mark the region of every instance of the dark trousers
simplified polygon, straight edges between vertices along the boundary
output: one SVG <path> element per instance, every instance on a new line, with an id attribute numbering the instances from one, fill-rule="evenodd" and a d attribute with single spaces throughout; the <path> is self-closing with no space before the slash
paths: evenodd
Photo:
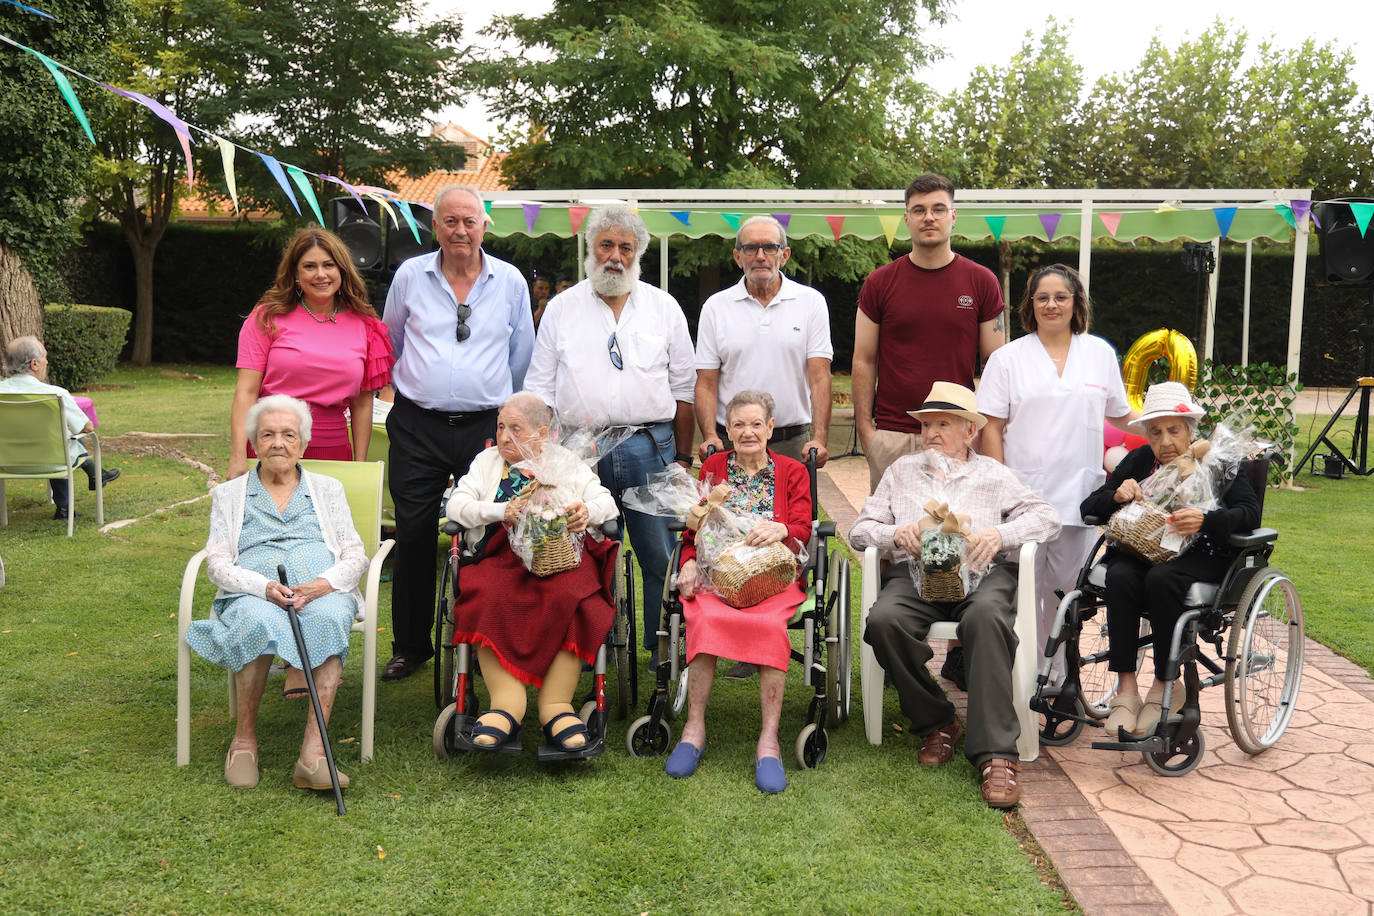
<path id="1" fill-rule="evenodd" d="M 48 480 L 54 504 L 60 510 L 65 514 L 70 496 L 67 479 L 63 478 L 55 478 Z M 95 472 L 93 459 L 89 458 L 75 467 L 85 472 L 90 481 L 94 484 Z"/>
<path id="2" fill-rule="evenodd" d="M 433 655 L 431 632 L 435 615 L 438 523 L 444 511 L 440 501 L 450 479 L 465 475 L 473 459 L 495 436 L 497 409 L 456 416 L 426 410 L 398 394 L 386 423 L 389 440 L 389 487 L 395 507 L 396 531 L 392 593 L 393 653 L 424 660 Z"/>
<path id="3" fill-rule="evenodd" d="M 883 575 L 880 594 L 869 612 L 864 636 L 882 667 L 889 673 L 898 692 L 903 712 L 911 719 L 913 733 L 924 736 L 955 719 L 955 709 L 926 667 L 934 654 L 925 639 L 933 622 L 958 620 L 958 637 L 963 642 L 969 689 L 964 755 L 977 767 L 993 756 L 1017 760 L 1016 742 L 1021 732 L 1012 697 L 1012 666 L 1018 639 L 1014 630 L 1018 564 L 996 563 L 969 596 L 959 603 L 930 603 L 918 596 L 908 562 L 890 565 Z"/>
<path id="4" fill-rule="evenodd" d="M 1109 644 L 1109 670 L 1113 672 L 1134 672 L 1136 667 L 1140 619 L 1144 616 L 1151 621 L 1155 674 L 1160 680 L 1165 676 L 1174 628 L 1185 609 L 1184 597 L 1194 582 L 1220 582 L 1232 561 L 1230 556 L 1187 553 L 1177 559 L 1153 567 L 1141 560 L 1116 551 L 1108 561 L 1106 580 L 1107 621 Z"/>

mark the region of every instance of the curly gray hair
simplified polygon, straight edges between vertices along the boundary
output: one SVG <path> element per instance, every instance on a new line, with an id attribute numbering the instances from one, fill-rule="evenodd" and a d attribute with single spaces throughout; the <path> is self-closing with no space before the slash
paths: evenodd
<path id="1" fill-rule="evenodd" d="M 597 209 L 591 212 L 584 223 L 584 238 L 587 249 L 591 250 L 595 239 L 602 233 L 611 229 L 619 229 L 633 233 L 636 247 L 636 259 L 640 258 L 647 249 L 650 239 L 649 233 L 641 217 L 627 206 L 616 205 Z"/>
<path id="2" fill-rule="evenodd" d="M 262 398 L 250 407 L 245 420 L 245 430 L 250 443 L 255 441 L 261 417 L 265 414 L 276 412 L 288 412 L 294 414 L 298 421 L 298 431 L 302 449 L 308 445 L 312 430 L 312 417 L 308 404 L 301 400 L 284 395 L 272 395 Z"/>

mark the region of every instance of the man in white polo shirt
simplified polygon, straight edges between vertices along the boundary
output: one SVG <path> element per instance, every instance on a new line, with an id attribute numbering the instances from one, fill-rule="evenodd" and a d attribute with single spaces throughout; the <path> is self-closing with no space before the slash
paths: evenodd
<path id="1" fill-rule="evenodd" d="M 826 446 L 831 410 L 831 360 L 833 355 L 827 305 L 821 293 L 788 278 L 781 272 L 790 255 L 784 227 L 774 217 L 762 215 L 749 218 L 739 228 L 733 257 L 744 273 L 738 284 L 712 295 L 704 304 L 699 321 L 696 354 L 695 414 L 704 438 L 699 454 L 704 458 L 707 446 L 726 447 L 724 406 L 740 390 L 763 390 L 771 394 L 776 402 L 775 427 L 768 447 L 775 452 L 803 461 L 810 449 L 816 448 L 820 466 L 828 459 Z"/>

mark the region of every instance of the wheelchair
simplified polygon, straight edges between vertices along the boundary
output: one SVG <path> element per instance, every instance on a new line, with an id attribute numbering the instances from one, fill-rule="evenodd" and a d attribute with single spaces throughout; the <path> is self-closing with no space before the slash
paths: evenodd
<path id="1" fill-rule="evenodd" d="M 443 758 L 463 753 L 480 710 L 473 671 L 474 646 L 456 641 L 456 605 L 460 594 L 460 570 L 480 559 L 463 540 L 464 528 L 447 519 L 440 529 L 450 540 L 447 556 L 441 567 L 435 618 L 435 701 L 441 710 L 434 727 L 433 744 L 436 755 Z M 614 519 L 601 525 L 601 532 L 611 541 L 612 593 L 615 612 L 611 628 L 597 653 L 592 670 L 592 686 L 580 705 L 579 716 L 589 732 L 586 748 L 570 753 L 542 745 L 537 755 L 540 762 L 592 758 L 604 752 L 608 713 L 607 677 L 609 672 L 617 720 L 626 718 L 632 703 L 638 704 L 638 681 L 634 663 L 634 598 L 633 559 L 630 551 L 615 540 L 619 532 L 619 521 Z"/>
<path id="2" fill-rule="evenodd" d="M 1140 751 L 1151 769 L 1164 776 L 1180 776 L 1196 769 L 1206 745 L 1200 727 L 1199 690 L 1222 683 L 1229 730 L 1236 744 L 1249 756 L 1261 753 L 1280 739 L 1296 708 L 1304 665 L 1304 621 L 1302 604 L 1294 583 L 1269 562 L 1279 533 L 1263 526 L 1250 532 L 1232 534 L 1228 543 L 1239 552 L 1219 583 L 1195 582 L 1185 596 L 1185 610 L 1173 631 L 1162 705 L 1168 711 L 1174 690 L 1184 689 L 1186 698 L 1180 713 L 1164 715 L 1153 733 L 1136 739 L 1120 728 L 1115 740 L 1093 741 L 1093 749 Z M 1031 709 L 1040 716 L 1039 743 L 1056 747 L 1073 741 L 1085 725 L 1095 725 L 1106 717 L 1117 679 L 1108 669 L 1105 591 L 1107 566 L 1099 557 L 1106 538 L 1101 538 L 1080 572 L 1076 586 L 1061 599 L 1038 673 Z M 1257 459 L 1240 464 L 1257 492 L 1262 514 L 1268 459 Z M 1052 661 L 1061 646 L 1065 654 L 1065 675 L 1058 687 L 1049 684 Z M 1136 654 L 1138 668 L 1152 642 L 1147 623 L 1143 621 Z M 1105 524 L 1105 520 L 1084 517 L 1088 524 Z"/>
<path id="3" fill-rule="evenodd" d="M 813 509 L 812 533 L 806 546 L 808 559 L 801 572 L 806 596 L 787 628 L 802 631 L 802 648 L 791 650 L 791 659 L 802 664 L 803 684 L 814 689 L 806 719 L 793 748 L 800 768 L 813 769 L 824 761 L 828 748 L 827 726 L 841 724 L 849 718 L 851 689 L 850 562 L 838 551 L 830 549 L 829 540 L 837 534 L 834 521 L 818 521 L 816 449 L 811 450 L 807 462 Z M 626 750 L 634 757 L 661 756 L 670 748 L 672 733 L 668 720 L 681 714 L 686 706 L 688 691 L 684 610 L 673 571 L 665 581 L 660 620 L 655 684 L 645 714 L 633 722 L 626 733 Z M 681 537 L 670 556 L 670 571 L 680 567 Z M 685 531 L 685 524 L 676 521 L 669 527 L 676 532 Z"/>

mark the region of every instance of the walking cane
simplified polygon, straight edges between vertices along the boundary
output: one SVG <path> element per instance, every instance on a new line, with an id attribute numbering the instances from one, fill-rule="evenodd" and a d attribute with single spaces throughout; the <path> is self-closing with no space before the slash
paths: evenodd
<path id="1" fill-rule="evenodd" d="M 338 815 L 343 816 L 346 811 L 332 750 L 313 675 L 313 671 L 295 608 L 287 607 L 287 612 L 315 716 L 324 748 L 325 756 L 335 795 Z M 279 564 L 277 570 L 280 583 L 289 590 L 285 565 Z"/>

